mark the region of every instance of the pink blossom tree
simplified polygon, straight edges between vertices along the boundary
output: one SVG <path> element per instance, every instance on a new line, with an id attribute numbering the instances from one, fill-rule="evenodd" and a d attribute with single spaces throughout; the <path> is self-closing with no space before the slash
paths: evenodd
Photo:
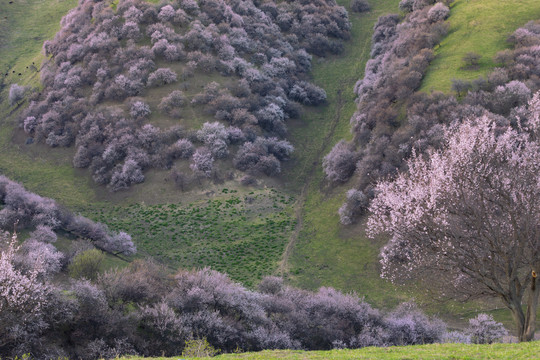
<path id="1" fill-rule="evenodd" d="M 408 164 L 409 171 L 390 181 L 381 181 L 376 188 L 376 196 L 370 207 L 371 215 L 368 221 L 368 231 L 371 236 L 383 233 L 393 236 L 381 252 L 382 275 L 393 280 L 415 277 L 427 280 L 431 289 L 439 285 L 443 292 L 449 291 L 467 297 L 492 296 L 500 298 L 511 312 L 515 321 L 520 342 L 534 339 L 535 324 L 540 288 L 537 279 L 540 267 L 540 98 L 537 94 L 529 104 L 528 119 L 519 124 L 518 130 L 498 128 L 494 121 L 485 116 L 447 129 L 445 137 L 446 145 L 443 150 L 430 152 L 426 157 L 413 155 Z M 522 303 L 526 304 L 526 312 L 522 308 Z"/>
<path id="2" fill-rule="evenodd" d="M 37 332 L 44 330 L 43 313 L 48 301 L 48 297 L 53 288 L 41 279 L 44 270 L 43 263 L 37 259 L 24 271 L 17 267 L 18 240 L 15 233 L 10 239 L 7 233 L 0 233 L 0 349 L 4 354 L 6 349 L 13 348 L 28 341 L 28 333 Z"/>

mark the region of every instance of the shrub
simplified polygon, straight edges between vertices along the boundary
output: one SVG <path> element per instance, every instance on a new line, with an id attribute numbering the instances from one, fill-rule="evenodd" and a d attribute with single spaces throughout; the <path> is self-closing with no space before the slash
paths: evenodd
<path id="1" fill-rule="evenodd" d="M 130 109 L 130 115 L 134 118 L 138 120 L 140 120 L 144 118 L 147 118 L 150 114 L 151 113 L 149 105 L 141 101 L 136 101 L 131 104 Z"/>
<path id="2" fill-rule="evenodd" d="M 471 339 L 470 335 L 457 331 L 452 331 L 450 332 L 446 332 L 443 336 L 441 342 L 444 343 L 458 343 L 469 344 L 471 343 Z"/>
<path id="3" fill-rule="evenodd" d="M 245 175 L 240 179 L 240 183 L 245 186 L 252 186 L 257 185 L 257 179 L 254 177 L 249 175 Z"/>
<path id="4" fill-rule="evenodd" d="M 492 315 L 481 313 L 476 317 L 469 320 L 469 326 L 466 331 L 466 334 L 470 336 L 471 342 L 477 344 L 490 344 L 494 342 L 500 341 L 504 336 L 509 335 L 507 331 L 501 323 L 494 321 Z"/>
<path id="5" fill-rule="evenodd" d="M 354 12 L 364 12 L 369 11 L 371 7 L 367 0 L 352 0 L 350 4 L 351 10 Z"/>
<path id="6" fill-rule="evenodd" d="M 384 319 L 389 329 L 388 336 L 388 340 L 390 344 L 397 345 L 411 345 L 432 343 L 441 341 L 446 329 L 446 325 L 439 319 L 430 319 L 419 310 L 414 303 L 403 303 Z"/>
<path id="7" fill-rule="evenodd" d="M 447 19 L 450 13 L 450 11 L 448 7 L 442 3 L 441 2 L 437 2 L 428 12 L 428 20 L 432 22 L 436 22 L 441 21 Z"/>
<path id="8" fill-rule="evenodd" d="M 404 12 L 409 12 L 413 11 L 413 7 L 415 0 L 401 0 L 399 4 L 399 9 Z"/>
<path id="9" fill-rule="evenodd" d="M 214 159 L 211 152 L 206 148 L 199 148 L 194 152 L 192 159 L 192 163 L 190 167 L 193 171 L 199 174 L 209 177 L 212 175 Z"/>
<path id="10" fill-rule="evenodd" d="M 465 68 L 473 69 L 477 67 L 479 65 L 481 57 L 483 57 L 479 54 L 474 52 L 469 52 L 464 55 L 462 59 L 465 64 Z"/>
<path id="11" fill-rule="evenodd" d="M 175 12 L 174 8 L 170 5 L 165 5 L 167 6 L 162 7 L 158 15 L 158 19 L 162 21 L 170 21 L 174 18 L 176 13 Z"/>
<path id="12" fill-rule="evenodd" d="M 182 357 L 212 357 L 219 353 L 219 351 L 209 344 L 206 338 L 201 339 L 197 339 L 187 340 L 185 343 L 184 349 L 182 352 Z"/>
<path id="13" fill-rule="evenodd" d="M 340 218 L 340 222 L 344 225 L 348 225 L 353 223 L 355 219 L 366 212 L 369 204 L 369 198 L 365 195 L 363 191 L 355 189 L 351 189 L 347 191 L 346 198 L 346 202 L 339 208 L 338 213 Z"/>
<path id="14" fill-rule="evenodd" d="M 354 172 L 356 167 L 357 154 L 350 150 L 350 146 L 344 141 L 342 140 L 334 146 L 330 153 L 325 156 L 323 160 L 323 168 L 327 177 L 332 181 L 337 182 L 346 182 Z"/>
<path id="15" fill-rule="evenodd" d="M 180 139 L 173 145 L 174 157 L 183 158 L 185 159 L 190 158 L 194 151 L 194 147 L 192 143 L 192 142 L 187 139 Z"/>
<path id="16" fill-rule="evenodd" d="M 83 279 L 94 280 L 96 279 L 101 268 L 101 264 L 105 259 L 105 255 L 100 251 L 96 249 L 90 249 L 79 254 L 75 256 L 70 264 L 69 263 L 68 269 L 70 276 L 77 279 Z"/>
<path id="17" fill-rule="evenodd" d="M 132 184 L 140 183 L 144 181 L 144 176 L 142 170 L 140 166 L 135 160 L 131 159 L 127 159 L 123 165 L 117 167 L 113 173 L 110 182 L 109 186 L 112 191 L 117 191 L 128 188 Z"/>
<path id="18" fill-rule="evenodd" d="M 168 68 L 160 68 L 150 74 L 148 78 L 148 86 L 157 86 L 169 84 L 177 81 L 177 76 L 175 72 Z"/>
<path id="19" fill-rule="evenodd" d="M 47 243 L 52 243 L 56 242 L 57 238 L 56 234 L 50 227 L 42 225 L 37 225 L 36 230 L 30 233 L 30 239 L 32 239 L 36 241 Z"/>
<path id="20" fill-rule="evenodd" d="M 180 117 L 180 109 L 185 103 L 186 99 L 182 91 L 178 90 L 173 90 L 170 94 L 163 98 L 158 106 L 159 109 L 164 112 L 171 116 L 176 118 Z"/>
<path id="21" fill-rule="evenodd" d="M 52 244 L 40 242 L 32 239 L 29 239 L 24 242 L 20 252 L 18 261 L 21 263 L 21 268 L 31 271 L 34 269 L 41 268 L 40 272 L 45 276 L 47 276 L 59 272 L 62 266 L 62 262 L 64 255 L 55 248 Z"/>
<path id="22" fill-rule="evenodd" d="M 10 87 L 9 93 L 8 97 L 10 105 L 14 105 L 20 102 L 24 97 L 25 91 L 26 93 L 26 88 L 17 84 L 12 84 Z"/>
<path id="23" fill-rule="evenodd" d="M 452 85 L 451 87 L 453 91 L 455 91 L 458 96 L 462 96 L 464 95 L 472 88 L 471 83 L 465 80 L 459 79 L 452 79 Z"/>
<path id="24" fill-rule="evenodd" d="M 10 240 L 4 232 L 0 236 L 0 337 L 2 341 L 0 348 L 0 355 L 5 356 L 18 354 L 17 351 L 28 349 L 23 344 L 33 344 L 40 333 L 47 328 L 47 324 L 43 322 L 44 311 L 47 311 L 48 300 L 53 289 L 48 283 L 42 281 L 40 277 L 41 271 L 41 266 L 35 267 L 26 272 L 16 268 L 17 238 L 15 233 Z M 40 265 L 35 263 L 31 265 Z"/>

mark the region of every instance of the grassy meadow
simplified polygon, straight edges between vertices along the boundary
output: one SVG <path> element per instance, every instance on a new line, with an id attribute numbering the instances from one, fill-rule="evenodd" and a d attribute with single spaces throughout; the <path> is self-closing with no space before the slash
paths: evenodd
<path id="1" fill-rule="evenodd" d="M 459 79 L 472 80 L 484 75 L 496 65 L 493 60 L 494 55 L 499 51 L 510 47 L 506 40 L 512 32 L 529 21 L 540 19 L 540 3 L 536 0 L 501 1 L 497 0 L 456 0 L 450 6 L 451 14 L 448 20 L 450 27 L 448 35 L 435 50 L 436 57 L 424 78 L 421 90 L 429 92 L 433 90 L 447 92 L 451 89 L 452 79 Z M 463 67 L 462 57 L 469 52 L 476 52 L 482 56 L 478 67 L 470 70 Z"/>
<path id="2" fill-rule="evenodd" d="M 428 360 L 461 360 L 485 359 L 510 360 L 532 360 L 540 358 L 540 342 L 528 342 L 530 343 L 481 345 L 465 344 L 436 344 L 415 346 L 393 347 L 381 348 L 371 347 L 354 350 L 308 351 L 281 350 L 221 355 L 213 358 L 220 360 L 244 359 L 248 360 L 271 359 L 296 360 L 311 360 L 326 359 L 339 360 L 366 359 L 389 360 Z M 155 358 L 158 360 L 164 360 L 168 358 Z M 134 357 L 129 360 L 143 359 Z M 182 357 L 169 358 L 180 360 Z"/>

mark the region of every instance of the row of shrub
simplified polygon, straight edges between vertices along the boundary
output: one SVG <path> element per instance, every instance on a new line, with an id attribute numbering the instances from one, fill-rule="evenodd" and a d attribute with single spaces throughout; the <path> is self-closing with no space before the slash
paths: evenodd
<path id="1" fill-rule="evenodd" d="M 137 251 L 132 241 L 131 236 L 124 232 L 111 232 L 106 225 L 94 222 L 82 216 L 74 214 L 61 206 L 51 199 L 42 197 L 28 191 L 20 184 L 0 175 L 0 228 L 5 230 L 22 229 L 35 230 L 32 234 L 32 238 L 40 243 L 47 244 L 54 242 L 57 238 L 55 232 L 62 231 L 76 237 L 91 241 L 94 246 L 109 253 L 119 255 L 119 254 L 130 255 Z M 32 251 L 39 257 L 40 252 L 38 247 Z M 47 257 L 47 251 L 44 250 L 42 256 Z"/>
<path id="2" fill-rule="evenodd" d="M 43 276 L 42 261 L 33 259 L 31 251 L 15 251 L 16 238 L 10 242 L 4 236 L 1 241 L 0 274 L 0 356 L 13 357 L 29 354 L 38 359 L 77 358 L 83 359 L 114 358 L 122 355 L 173 356 L 182 353 L 186 343 L 198 339 L 206 339 L 210 345 L 225 352 L 271 349 L 322 349 L 419 344 L 441 341 L 474 341 L 491 342 L 505 334 L 504 330 L 489 317 L 477 319 L 468 334 L 445 332 L 445 323 L 435 318 L 428 318 L 414 304 L 404 303 L 388 314 L 382 314 L 354 294 L 344 294 L 331 288 L 321 288 L 315 293 L 283 285 L 282 278 L 266 277 L 259 285 L 257 291 L 247 289 L 232 281 L 225 275 L 206 268 L 198 271 L 179 271 L 173 276 L 164 268 L 152 262 L 137 260 L 122 270 L 111 270 L 88 279 L 55 282 L 50 276 Z M 100 255 L 94 250 L 73 263 L 71 274 L 78 277 L 89 273 L 88 268 L 92 266 L 92 258 Z M 24 243 L 22 249 L 33 248 L 26 242 L 36 242 L 33 238 Z"/>
<path id="3" fill-rule="evenodd" d="M 527 112 L 526 106 L 533 93 L 540 88 L 540 54 L 537 47 L 540 42 L 540 23 L 532 22 L 514 32 L 508 39 L 514 48 L 498 53 L 494 60 L 500 65 L 485 77 L 481 77 L 473 81 L 453 80 L 454 94 L 416 92 L 429 63 L 433 58 L 432 49 L 446 32 L 448 25 L 443 21 L 449 14 L 447 6 L 441 2 L 435 3 L 431 0 L 401 0 L 400 9 L 406 13 L 402 23 L 398 14 L 380 17 L 373 32 L 372 57 L 366 65 L 365 77 L 356 84 L 358 109 L 351 119 L 351 128 L 354 138 L 351 142 L 340 141 L 324 159 L 323 166 L 328 180 L 333 184 L 346 182 L 353 178 L 352 187 L 347 193 L 347 200 L 339 210 L 340 219 L 343 224 L 350 224 L 365 212 L 373 193 L 373 186 L 377 180 L 394 175 L 400 170 L 404 170 L 404 161 L 414 152 L 421 154 L 429 148 L 439 148 L 442 144 L 443 127 L 457 122 L 487 114 L 495 119 L 501 128 L 517 125 L 516 118 L 525 119 Z"/>
<path id="4" fill-rule="evenodd" d="M 264 2 L 211 0 L 188 0 L 164 2 L 155 5 L 139 0 L 120 0 L 114 9 L 112 1 L 97 2 L 85 0 L 63 18 L 61 29 L 52 41 L 46 41 L 42 49 L 50 59 L 41 70 L 42 90 L 31 95 L 30 105 L 21 118 L 21 126 L 32 139 L 56 147 L 77 146 L 73 166 L 90 169 L 96 182 L 109 185 L 111 190 L 116 191 L 144 181 L 144 169 L 153 166 L 170 168 L 175 160 L 181 158 L 192 159 L 191 168 L 202 177 L 211 177 L 214 161 L 228 156 L 230 146 L 241 146 L 236 162 L 238 169 L 255 174 L 275 175 L 280 172 L 280 163 L 289 156 L 275 156 L 265 144 L 276 138 L 283 139 L 287 134 L 286 120 L 299 116 L 302 105 L 319 105 L 326 101 L 325 91 L 309 82 L 312 54 L 320 56 L 343 51 L 342 41 L 349 37 L 350 25 L 346 10 L 333 0 Z M 154 111 L 165 117 L 182 118 L 186 105 L 198 109 L 217 120 L 207 126 L 226 128 L 202 138 L 192 130 L 184 133 L 180 128 L 158 129 L 149 124 L 149 117 Z M 226 86 L 210 81 L 198 95 L 188 97 L 182 90 L 190 87 L 187 80 L 202 73 L 230 78 Z M 150 106 L 145 98 L 152 88 L 164 86 L 173 91 L 162 98 L 157 109 Z M 19 87 L 13 89 L 13 98 L 20 99 Z M 185 139 L 196 143 L 194 150 Z M 286 142 L 285 147 L 292 151 L 292 146 Z M 176 70 L 181 63 L 181 74 Z"/>

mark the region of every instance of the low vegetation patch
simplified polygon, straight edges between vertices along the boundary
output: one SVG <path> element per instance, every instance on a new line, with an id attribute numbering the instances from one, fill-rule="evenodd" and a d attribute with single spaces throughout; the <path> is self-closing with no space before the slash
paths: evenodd
<path id="1" fill-rule="evenodd" d="M 201 268 L 207 266 L 228 274 L 234 280 L 249 286 L 255 285 L 263 276 L 272 274 L 276 270 L 277 264 L 295 224 L 292 214 L 292 205 L 295 199 L 273 189 L 255 190 L 244 195 L 238 195 L 238 191 L 224 188 L 209 200 L 186 204 L 168 204 L 154 205 L 134 204 L 126 206 L 117 206 L 96 210 L 84 211 L 88 216 L 106 224 L 113 230 L 131 231 L 140 253 L 154 258 L 173 268 Z"/>

